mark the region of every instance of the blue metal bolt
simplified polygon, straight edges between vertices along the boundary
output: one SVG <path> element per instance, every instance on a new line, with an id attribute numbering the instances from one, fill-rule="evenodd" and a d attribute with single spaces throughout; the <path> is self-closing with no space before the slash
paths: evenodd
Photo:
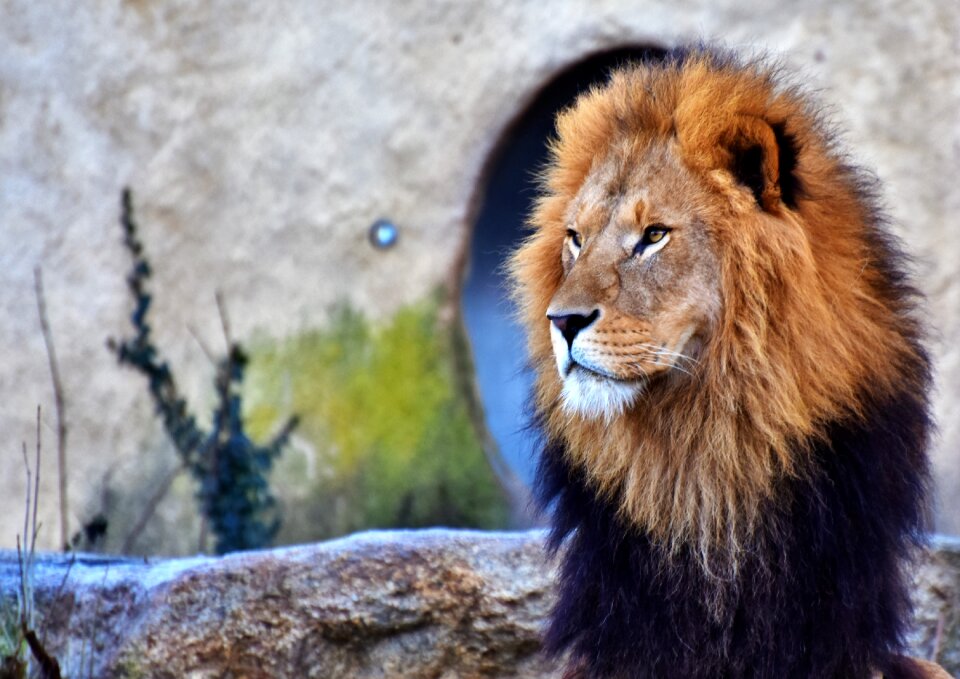
<path id="1" fill-rule="evenodd" d="M 385 219 L 379 219 L 370 226 L 369 237 L 373 246 L 379 249 L 388 249 L 395 245 L 398 239 L 398 227 L 390 221 Z"/>

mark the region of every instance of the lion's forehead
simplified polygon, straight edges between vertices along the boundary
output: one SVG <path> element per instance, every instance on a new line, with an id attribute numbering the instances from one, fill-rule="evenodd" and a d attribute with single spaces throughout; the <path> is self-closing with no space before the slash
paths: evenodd
<path id="1" fill-rule="evenodd" d="M 666 145 L 649 145 L 637 144 L 633 149 L 605 153 L 598 157 L 577 192 L 568 203 L 565 215 L 565 226 L 587 233 L 595 233 L 608 228 L 630 231 L 655 223 L 671 225 L 694 222 L 691 214 L 703 201 L 704 187 L 684 165 L 675 150 Z"/>

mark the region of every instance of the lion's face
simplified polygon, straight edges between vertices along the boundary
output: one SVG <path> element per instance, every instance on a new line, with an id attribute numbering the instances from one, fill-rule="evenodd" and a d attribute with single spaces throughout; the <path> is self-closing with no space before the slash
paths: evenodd
<path id="1" fill-rule="evenodd" d="M 563 266 L 562 284 L 550 300 L 544 323 L 549 323 L 553 351 L 561 379 L 563 408 L 586 417 L 613 418 L 630 405 L 651 379 L 690 379 L 695 375 L 700 353 L 718 318 L 721 303 L 717 255 L 705 222 L 697 214 L 705 214 L 709 193 L 679 161 L 670 143 L 615 151 L 596 164 L 564 211 L 565 232 L 556 256 Z"/>
<path id="2" fill-rule="evenodd" d="M 790 90 L 780 91 L 768 75 L 702 57 L 615 72 L 606 86 L 588 92 L 560 116 L 540 199 L 530 219 L 531 233 L 509 262 L 517 301 L 536 377 L 535 405 L 546 438 L 561 444 L 570 464 L 585 472 L 596 493 L 619 500 L 624 516 L 667 544 L 696 543 L 702 555 L 718 549 L 736 559 L 738 547 L 759 520 L 762 503 L 775 496 L 778 479 L 805 473 L 807 443 L 825 435 L 826 423 L 863 416 L 858 404 L 866 386 L 874 394 L 899 394 L 900 367 L 918 364 L 908 337 L 914 330 L 904 304 L 892 299 L 861 184 L 817 129 L 816 120 Z"/>

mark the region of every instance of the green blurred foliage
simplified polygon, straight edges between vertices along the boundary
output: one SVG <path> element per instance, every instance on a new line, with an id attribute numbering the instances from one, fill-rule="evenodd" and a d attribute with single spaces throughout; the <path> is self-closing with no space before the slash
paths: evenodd
<path id="1" fill-rule="evenodd" d="M 20 632 L 20 609 L 17 598 L 9 596 L 6 592 L 0 598 L 0 661 L 10 657 L 22 657 L 25 645 Z"/>
<path id="2" fill-rule="evenodd" d="M 294 445 L 304 449 L 304 457 L 289 456 L 273 477 L 281 496 L 287 498 L 283 510 L 285 529 L 279 541 L 326 538 L 368 528 L 442 526 L 501 528 L 507 525 L 508 513 L 505 497 L 484 455 L 454 374 L 453 331 L 438 319 L 438 301 L 432 300 L 403 309 L 381 326 L 348 309 L 338 309 L 325 329 L 310 331 L 276 345 L 253 346 L 245 397 L 246 417 L 252 436 L 264 436 L 284 414 L 296 412 L 301 419 Z"/>

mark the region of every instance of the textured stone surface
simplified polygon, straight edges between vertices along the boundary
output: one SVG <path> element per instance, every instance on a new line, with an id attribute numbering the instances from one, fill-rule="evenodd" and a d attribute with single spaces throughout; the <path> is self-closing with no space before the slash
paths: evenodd
<path id="1" fill-rule="evenodd" d="M 0 319 L 0 429 L 6 473 L 0 476 L 0 543 L 12 547 L 20 517 L 19 441 L 32 436 L 34 407 L 41 402 L 52 433 L 53 400 L 33 299 L 32 268 L 42 264 L 69 405 L 73 529 L 96 510 L 116 508 L 117 492 L 144 494 L 173 463 L 137 375 L 119 369 L 104 347 L 104 338 L 125 332 L 128 304 L 123 278 L 128 265 L 115 224 L 120 185 L 132 184 L 157 272 L 156 332 L 193 402 L 208 402 L 211 367 L 189 330 L 215 348 L 221 345 L 212 292 L 224 290 L 237 338 L 281 337 L 325 323 L 331 303 L 343 301 L 377 318 L 458 279 L 473 206 L 488 158 L 510 122 L 552 75 L 593 51 L 634 43 L 662 45 L 704 36 L 773 50 L 834 108 L 859 161 L 877 170 L 899 232 L 918 259 L 919 280 L 930 301 L 933 352 L 940 384 L 935 403 L 941 431 L 934 454 L 942 496 L 940 530 L 960 531 L 960 460 L 960 247 L 958 174 L 960 160 L 960 5 L 954 0 L 813 0 L 806 2 L 715 0 L 559 0 L 550 3 L 447 0 L 429 3 L 287 0 L 267 4 L 190 0 L 174 3 L 7 0 L 0 23 Z M 194 514 L 189 486 L 161 510 L 169 528 L 156 547 L 187 553 L 197 541 L 183 527 Z M 54 455 L 46 455 L 41 512 L 46 546 L 57 541 Z M 390 251 L 375 251 L 367 244 L 367 226 L 383 215 L 400 225 L 399 243 Z"/>
<path id="2" fill-rule="evenodd" d="M 34 580 L 43 623 L 41 636 L 71 677 L 92 661 L 95 677 L 242 677 L 465 678 L 486 676 L 543 678 L 560 676 L 538 653 L 538 636 L 552 602 L 553 567 L 542 553 L 542 533 L 488 533 L 436 531 L 365 533 L 332 542 L 223 557 L 149 561 L 79 558 L 71 567 L 63 556 L 41 557 Z M 952 672 L 960 671 L 960 631 L 957 602 L 960 591 L 960 542 L 939 541 L 917 571 L 917 627 L 910 641 L 916 657 L 937 658 Z M 17 584 L 15 554 L 0 554 L 0 590 L 9 595 Z"/>
<path id="3" fill-rule="evenodd" d="M 934 542 L 934 550 L 928 553 L 915 574 L 916 625 L 909 641 L 917 656 L 925 658 L 935 658 L 955 676 L 960 675 L 960 540 L 953 538 L 940 538 Z"/>
<path id="4" fill-rule="evenodd" d="M 417 533 L 368 533 L 329 543 L 230 556 L 220 559 L 195 558 L 163 562 L 77 560 L 60 590 L 69 563 L 63 557 L 42 559 L 35 579 L 41 611 L 49 615 L 42 637 L 68 670 L 82 666 L 81 653 L 95 654 L 95 676 L 206 677 L 236 676 L 251 677 L 553 677 L 550 664 L 537 656 L 539 628 L 549 608 L 552 569 L 546 565 L 538 535 L 430 531 Z M 0 581 L 5 592 L 15 586 L 15 563 L 9 552 L 0 563 Z"/>

